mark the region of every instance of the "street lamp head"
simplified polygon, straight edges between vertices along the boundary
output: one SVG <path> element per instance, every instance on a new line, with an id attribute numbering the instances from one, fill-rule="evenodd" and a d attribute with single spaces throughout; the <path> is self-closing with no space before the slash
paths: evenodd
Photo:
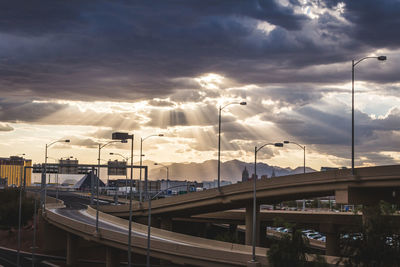
<path id="1" fill-rule="evenodd" d="M 243 105 L 247 105 L 247 102 L 241 102 L 238 104 Z"/>
<path id="2" fill-rule="evenodd" d="M 275 143 L 274 146 L 277 147 L 282 147 L 285 145 L 282 143 Z"/>
<path id="3" fill-rule="evenodd" d="M 158 163 L 154 163 L 154 165 L 158 165 Z"/>
<path id="4" fill-rule="evenodd" d="M 379 56 L 376 58 L 380 61 L 386 61 L 387 59 L 387 57 L 385 56 Z"/>
<path id="5" fill-rule="evenodd" d="M 165 135 L 163 134 L 158 134 L 159 137 L 163 137 Z"/>
<path id="6" fill-rule="evenodd" d="M 284 144 L 289 144 L 291 142 L 289 141 L 283 141 Z"/>
<path id="7" fill-rule="evenodd" d="M 127 143 L 129 141 L 125 140 L 121 140 L 121 143 Z"/>
<path id="8" fill-rule="evenodd" d="M 114 153 L 112 152 L 110 152 L 109 155 L 114 155 Z"/>
<path id="9" fill-rule="evenodd" d="M 67 139 L 65 140 L 64 141 L 64 142 L 69 143 L 71 142 L 69 141 L 71 140 Z"/>

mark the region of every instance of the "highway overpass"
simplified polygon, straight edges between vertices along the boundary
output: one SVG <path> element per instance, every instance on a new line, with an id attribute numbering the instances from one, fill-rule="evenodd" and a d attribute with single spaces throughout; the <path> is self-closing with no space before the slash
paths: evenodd
<path id="1" fill-rule="evenodd" d="M 152 255 L 157 258 L 183 264 L 189 264 L 201 266 L 242 266 L 246 265 L 251 256 L 251 246 L 232 244 L 183 235 L 167 231 L 170 227 L 172 218 L 177 217 L 187 217 L 208 212 L 222 211 L 238 208 L 245 208 L 246 244 L 251 244 L 252 222 L 252 212 L 253 183 L 251 181 L 223 187 L 219 190 L 215 189 L 152 201 L 152 215 L 161 218 L 161 229 L 152 229 Z M 351 170 L 342 170 L 294 175 L 262 180 L 257 181 L 257 194 L 258 204 L 270 204 L 287 200 L 307 198 L 331 195 L 336 195 L 336 203 L 351 204 L 373 204 L 382 199 L 394 203 L 399 203 L 400 183 L 400 165 L 363 168 L 356 169 L 356 175 L 351 175 Z M 93 210 L 85 211 L 80 211 L 64 209 L 49 209 L 46 213 L 46 220 L 59 228 L 68 232 L 68 236 L 77 236 L 115 248 L 127 250 L 127 221 L 114 216 L 127 217 L 128 208 L 126 204 L 119 206 L 102 206 L 101 209 L 107 213 L 101 213 L 100 235 L 95 233 L 93 214 Z M 135 232 L 132 238 L 135 253 L 144 254 L 146 245 L 145 226 L 140 224 L 134 224 L 133 228 Z M 327 223 L 325 231 L 327 238 L 327 255 L 335 255 L 338 243 L 338 234 L 333 223 Z M 134 217 L 147 217 L 147 202 L 134 204 Z M 267 266 L 266 249 L 257 248 L 257 259 L 262 265 Z M 69 237 L 68 247 L 69 251 L 74 251 L 74 238 Z M 258 224 L 256 231 L 260 230 L 259 220 L 261 216 L 258 211 Z"/>

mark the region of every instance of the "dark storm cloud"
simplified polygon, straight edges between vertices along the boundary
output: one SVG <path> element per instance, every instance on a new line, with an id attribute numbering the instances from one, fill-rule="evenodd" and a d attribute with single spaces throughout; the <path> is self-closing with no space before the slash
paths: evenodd
<path id="1" fill-rule="evenodd" d="M 349 60 L 356 44 L 360 53 L 371 50 L 371 45 L 352 40 L 352 34 L 368 22 L 363 16 L 371 10 L 373 2 L 369 1 L 369 10 L 351 2 L 345 11 L 350 21 L 352 14 L 356 14 L 353 26 L 345 25 L 335 18 L 327 14 L 321 15 L 314 27 L 308 16 L 295 14 L 291 7 L 285 7 L 275 1 L 138 1 L 128 2 L 103 0 L 94 2 L 80 1 L 43 1 L 39 2 L 21 1 L 7 1 L 0 4 L 0 87 L 3 93 L 10 95 L 17 93 L 44 98 L 78 99 L 82 100 L 105 99 L 131 101 L 156 97 L 164 98 L 179 89 L 192 89 L 197 86 L 181 78 L 194 77 L 209 72 L 216 72 L 233 78 L 241 83 L 289 82 L 309 81 L 334 82 L 348 75 L 344 71 L 322 76 L 299 72 L 300 67 L 344 61 Z M 264 21 L 277 26 L 268 36 L 257 28 L 257 24 Z M 384 26 L 395 28 L 399 20 L 394 18 L 390 24 L 383 22 L 374 27 L 382 31 Z M 395 12 L 386 8 L 378 7 L 382 14 Z M 300 5 L 299 1 L 289 1 L 293 5 Z M 391 46 L 397 46 L 397 41 L 391 41 Z M 388 5 L 395 10 L 398 5 Z M 314 32 L 320 34 L 316 38 Z"/>
<path id="2" fill-rule="evenodd" d="M 364 43 L 374 47 L 386 47 L 388 48 L 393 47 L 398 48 L 400 40 L 400 36 L 398 33 L 400 22 L 400 18 L 398 14 L 400 13 L 400 2 L 396 0 L 383 0 L 379 1 L 371 0 L 365 0 L 361 1 L 346 1 L 346 8 L 345 17 L 357 26 L 353 28 L 352 32 L 355 38 Z"/>
<path id="3" fill-rule="evenodd" d="M 55 112 L 60 111 L 68 107 L 63 104 L 49 103 L 34 103 L 30 101 L 24 102 L 11 102 L 4 100 L 0 99 L 0 121 L 15 122 L 23 121 L 24 122 L 35 122 Z"/>
<path id="4" fill-rule="evenodd" d="M 136 122 L 139 118 L 137 114 L 132 112 L 104 113 L 99 113 L 91 109 L 83 111 L 76 107 L 66 104 L 42 102 L 8 101 L 0 99 L 0 121 L 9 122 L 22 122 L 49 125 L 71 125 L 94 126 L 100 126 L 116 128 L 129 131 L 138 129 L 141 126 Z"/>

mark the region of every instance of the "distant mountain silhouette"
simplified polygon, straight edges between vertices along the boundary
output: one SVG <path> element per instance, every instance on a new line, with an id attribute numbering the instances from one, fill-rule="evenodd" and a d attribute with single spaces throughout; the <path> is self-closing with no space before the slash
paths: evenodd
<path id="1" fill-rule="evenodd" d="M 209 181 L 217 179 L 217 160 L 210 160 L 200 163 L 161 163 L 169 167 L 169 179 L 174 180 Z M 243 169 L 246 167 L 251 177 L 254 172 L 254 163 L 248 163 L 237 160 L 232 160 L 225 162 L 221 162 L 221 179 L 224 180 L 233 182 L 240 181 L 241 179 Z M 272 177 L 272 173 L 274 170 L 275 176 L 281 176 L 293 174 L 303 173 L 303 167 L 298 167 L 295 169 L 287 168 L 283 168 L 275 166 L 270 166 L 264 163 L 257 163 L 257 174 L 259 178 L 262 175 L 268 175 L 268 177 Z M 152 163 L 149 162 L 149 175 L 150 179 L 166 179 L 166 170 L 158 165 L 156 166 Z M 315 172 L 315 170 L 306 166 L 306 172 Z"/>

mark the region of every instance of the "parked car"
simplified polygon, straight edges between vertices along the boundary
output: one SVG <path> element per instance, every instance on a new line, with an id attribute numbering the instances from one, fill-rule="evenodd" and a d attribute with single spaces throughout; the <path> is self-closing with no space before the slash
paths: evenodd
<path id="1" fill-rule="evenodd" d="M 311 233 L 307 233 L 304 235 L 308 238 L 312 238 L 318 235 L 321 237 L 321 235 L 317 232 L 309 232 Z"/>

